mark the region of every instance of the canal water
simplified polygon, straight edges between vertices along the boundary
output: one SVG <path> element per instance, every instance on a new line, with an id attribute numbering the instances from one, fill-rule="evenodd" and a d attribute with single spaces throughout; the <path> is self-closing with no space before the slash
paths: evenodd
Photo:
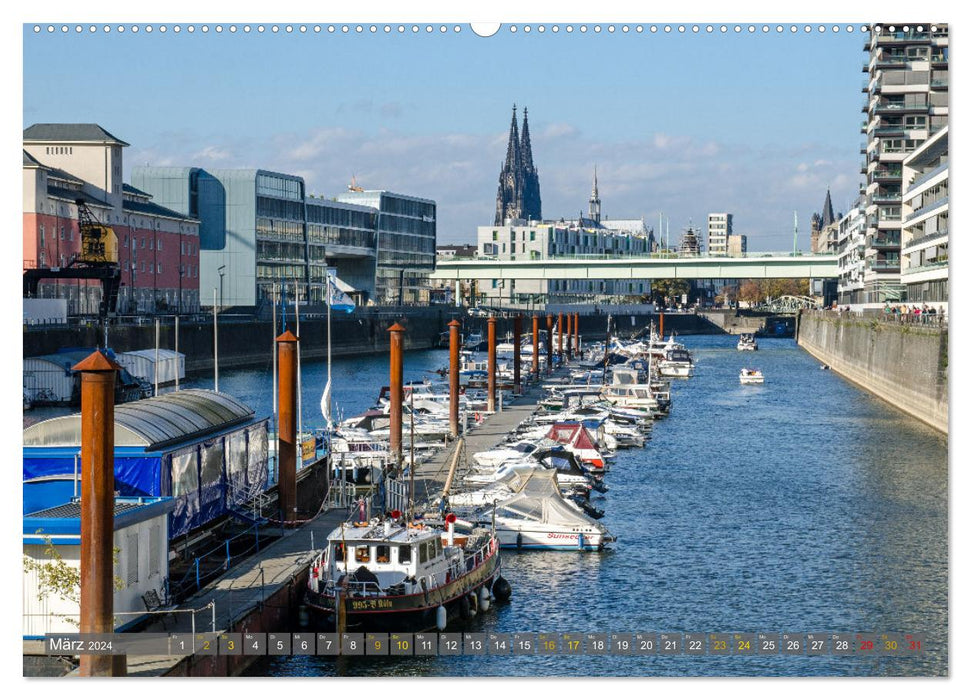
<path id="1" fill-rule="evenodd" d="M 761 339 L 758 353 L 739 353 L 731 336 L 684 336 L 697 361 L 696 377 L 674 383 L 672 415 L 656 424 L 645 449 L 620 451 L 606 478 L 611 490 L 597 503 L 607 511 L 603 521 L 619 539 L 610 552 L 503 552 L 504 574 L 514 588 L 511 601 L 455 629 L 485 632 L 698 632 L 703 633 L 816 632 L 919 633 L 927 636 L 924 654 L 909 657 L 773 656 L 491 656 L 384 658 L 269 657 L 249 669 L 249 675 L 284 676 L 363 675 L 481 676 L 486 675 L 748 676 L 943 675 L 948 671 L 947 439 L 821 367 L 790 339 Z M 335 400 L 349 416 L 370 406 L 387 375 L 387 357 L 336 361 L 333 367 Z M 406 354 L 405 379 L 418 379 L 448 362 L 444 350 Z M 221 388 L 257 404 L 266 393 L 257 379 L 242 371 L 221 379 Z M 310 363 L 304 372 L 304 415 L 317 415 L 324 367 Z M 754 365 L 765 372 L 764 386 L 741 386 L 737 379 L 741 367 Z"/>
<path id="2" fill-rule="evenodd" d="M 602 522 L 619 538 L 610 552 L 503 552 L 503 570 L 513 589 L 512 601 L 451 630 L 512 633 L 690 632 L 705 633 L 815 632 L 918 633 L 926 636 L 924 653 L 913 656 L 504 656 L 379 658 L 267 657 L 248 669 L 252 676 L 599 676 L 822 676 L 945 675 L 948 671 L 947 439 L 825 369 L 788 339 L 761 339 L 758 353 L 739 353 L 729 336 L 686 336 L 681 339 L 696 356 L 696 377 L 674 382 L 672 414 L 656 424 L 645 449 L 620 451 L 606 477 L 610 490 L 596 502 L 607 512 Z M 334 361 L 334 402 L 349 417 L 371 406 L 388 374 L 387 356 Z M 224 371 L 219 386 L 266 414 L 271 409 L 271 381 L 268 369 Z M 321 424 L 319 402 L 327 371 L 319 361 L 303 366 L 304 426 Z M 405 354 L 405 380 L 420 379 L 447 362 L 447 351 L 421 351 Z M 740 386 L 737 376 L 742 366 L 758 366 L 767 377 L 764 386 Z M 212 388 L 211 378 L 190 381 L 188 385 Z"/>

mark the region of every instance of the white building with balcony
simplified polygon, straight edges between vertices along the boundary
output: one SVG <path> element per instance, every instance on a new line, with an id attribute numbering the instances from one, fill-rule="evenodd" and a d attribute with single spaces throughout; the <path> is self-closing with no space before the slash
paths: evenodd
<path id="1" fill-rule="evenodd" d="M 857 202 L 855 206 L 837 222 L 837 233 L 836 250 L 838 257 L 839 275 L 837 285 L 838 305 L 858 305 L 864 303 L 864 283 L 866 240 L 866 217 L 861 203 Z"/>
<path id="2" fill-rule="evenodd" d="M 725 256 L 729 255 L 729 239 L 732 235 L 733 214 L 729 213 L 709 213 L 707 218 L 708 252 L 710 256 Z"/>
<path id="3" fill-rule="evenodd" d="M 901 281 L 905 288 L 907 302 L 911 304 L 927 304 L 947 307 L 948 300 L 949 170 L 948 145 L 948 127 L 942 128 L 903 161 L 903 179 L 901 243 Z"/>
<path id="4" fill-rule="evenodd" d="M 864 49 L 869 54 L 862 68 L 867 77 L 861 88 L 866 96 L 862 111 L 867 116 L 860 126 L 865 138 L 860 151 L 865 157 L 861 170 L 866 176 L 865 196 L 866 238 L 864 285 L 865 303 L 874 306 L 905 299 L 905 291 L 901 277 L 901 234 L 903 179 L 902 162 L 923 143 L 948 124 L 948 27 L 944 24 L 922 23 L 885 23 L 873 26 Z"/>

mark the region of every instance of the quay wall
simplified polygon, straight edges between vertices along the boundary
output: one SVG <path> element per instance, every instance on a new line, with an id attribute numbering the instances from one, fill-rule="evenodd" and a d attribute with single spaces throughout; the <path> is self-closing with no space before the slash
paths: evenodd
<path id="1" fill-rule="evenodd" d="M 798 345 L 836 372 L 899 409 L 917 418 L 944 434 L 948 434 L 948 333 L 946 328 L 908 324 L 890 323 L 858 316 L 826 311 L 820 312 L 802 311 L 798 318 L 796 337 Z"/>
<path id="2" fill-rule="evenodd" d="M 397 322 L 405 327 L 405 350 L 418 350 L 436 347 L 450 320 L 457 319 L 463 324 L 462 333 L 480 332 L 486 337 L 487 318 L 471 317 L 463 310 L 441 306 L 405 310 L 397 312 L 334 314 L 331 321 L 332 356 L 337 358 L 389 352 L 390 338 L 386 328 Z M 227 315 L 219 319 L 218 344 L 220 368 L 229 368 L 269 366 L 272 358 L 273 321 L 255 320 Z M 54 353 L 63 347 L 99 347 L 104 341 L 103 329 L 95 325 L 69 328 L 25 329 L 23 333 L 23 357 L 29 357 Z M 212 322 L 179 322 L 178 351 L 185 354 L 186 374 L 212 372 L 214 345 Z M 117 352 L 155 348 L 155 325 L 150 322 L 142 325 L 113 325 L 109 328 L 108 345 Z M 305 359 L 322 359 L 327 355 L 327 318 L 300 318 L 301 357 Z M 723 329 L 703 316 L 690 313 L 665 313 L 664 318 L 665 335 L 674 332 L 678 335 L 723 333 Z M 659 323 L 659 314 L 614 314 L 612 328 L 623 337 L 652 323 Z M 603 313 L 580 316 L 580 332 L 585 340 L 602 340 L 605 335 L 608 316 Z M 175 330 L 172 318 L 168 316 L 160 327 L 160 348 L 175 349 Z M 497 336 L 502 339 L 513 332 L 513 318 L 504 313 L 497 321 Z M 524 312 L 523 333 L 531 331 L 531 313 Z M 539 312 L 541 330 L 545 331 L 545 312 Z M 277 335 L 283 332 L 282 324 L 277 324 Z M 296 331 L 291 317 L 288 327 Z"/>

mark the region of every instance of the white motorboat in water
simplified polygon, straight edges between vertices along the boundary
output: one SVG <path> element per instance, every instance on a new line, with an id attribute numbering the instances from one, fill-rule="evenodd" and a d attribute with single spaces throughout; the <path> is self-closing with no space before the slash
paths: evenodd
<path id="1" fill-rule="evenodd" d="M 754 334 L 748 333 L 741 333 L 737 345 L 737 350 L 742 351 L 754 351 L 758 350 L 758 344 Z"/>
<path id="2" fill-rule="evenodd" d="M 495 503 L 492 507 L 470 508 L 466 514 L 465 509 L 455 508 L 456 513 L 478 525 L 486 527 L 495 523 L 495 533 L 502 547 L 523 549 L 586 550 L 601 550 L 616 539 L 607 529 L 563 498 L 559 491 L 555 471 L 546 469 L 520 470 L 516 475 L 519 481 L 513 485 L 514 495 Z"/>
<path id="3" fill-rule="evenodd" d="M 753 369 L 743 368 L 739 375 L 739 380 L 741 384 L 760 384 L 764 383 L 764 376 L 761 370 Z"/>

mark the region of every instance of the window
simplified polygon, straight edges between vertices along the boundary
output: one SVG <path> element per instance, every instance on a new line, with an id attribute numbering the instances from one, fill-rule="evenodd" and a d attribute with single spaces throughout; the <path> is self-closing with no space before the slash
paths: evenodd
<path id="1" fill-rule="evenodd" d="M 150 250 L 154 250 L 154 241 L 155 240 L 151 239 L 149 241 L 149 248 Z"/>
<path id="2" fill-rule="evenodd" d="M 123 238 L 123 247 L 127 248 L 128 246 L 128 235 L 126 234 Z"/>
<path id="3" fill-rule="evenodd" d="M 40 245 L 43 246 L 45 245 L 45 228 L 43 224 L 41 224 L 39 228 L 40 241 Z"/>
<path id="4" fill-rule="evenodd" d="M 64 240 L 65 239 L 64 232 L 64 228 L 62 225 L 60 228 L 60 240 Z"/>
<path id="5" fill-rule="evenodd" d="M 366 546 L 359 546 L 355 548 L 355 561 L 359 563 L 366 563 L 370 562 L 370 547 Z"/>
<path id="6" fill-rule="evenodd" d="M 156 248 L 160 251 L 162 250 L 162 239 L 158 239 Z"/>
<path id="7" fill-rule="evenodd" d="M 334 562 L 345 562 L 345 549 L 343 543 L 337 543 L 334 547 Z"/>
<path id="8" fill-rule="evenodd" d="M 376 554 L 375 559 L 376 563 L 390 563 L 390 545 L 377 545 L 376 548 Z"/>
<path id="9" fill-rule="evenodd" d="M 141 239 L 141 244 L 140 246 L 143 250 L 145 247 L 145 238 Z"/>
<path id="10" fill-rule="evenodd" d="M 412 559 L 412 549 L 411 545 L 402 545 L 398 547 L 398 563 L 411 563 Z"/>
<path id="11" fill-rule="evenodd" d="M 126 575 L 125 580 L 126 586 L 130 586 L 138 582 L 138 535 L 136 531 L 127 535 L 126 568 Z"/>
<path id="12" fill-rule="evenodd" d="M 162 271 L 162 263 L 157 263 L 156 266 L 156 271 L 157 273 L 161 273 Z"/>
<path id="13" fill-rule="evenodd" d="M 159 574 L 161 570 L 160 558 L 161 550 L 161 533 L 159 523 L 151 526 L 149 534 L 149 577 Z"/>
<path id="14" fill-rule="evenodd" d="M 419 544 L 419 563 L 423 563 L 427 562 L 430 557 L 428 553 L 427 543 L 423 543 Z"/>
<path id="15" fill-rule="evenodd" d="M 143 260 L 141 263 L 141 270 L 140 270 L 143 274 L 146 270 L 145 267 L 145 263 Z"/>

